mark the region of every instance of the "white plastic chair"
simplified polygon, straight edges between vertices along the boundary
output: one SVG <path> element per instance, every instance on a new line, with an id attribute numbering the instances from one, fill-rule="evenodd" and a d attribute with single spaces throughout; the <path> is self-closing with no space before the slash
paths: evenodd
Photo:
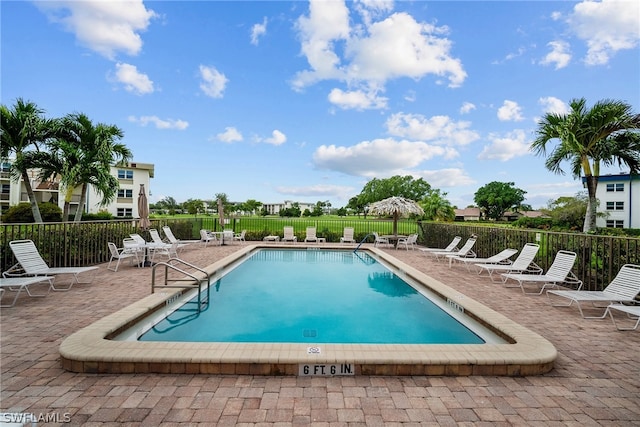
<path id="1" fill-rule="evenodd" d="M 354 238 L 354 228 L 352 227 L 345 227 L 343 231 L 343 235 L 340 239 L 340 243 L 356 243 L 355 239 Z"/>
<path id="2" fill-rule="evenodd" d="M 117 272 L 121 261 L 124 259 L 129 259 L 131 265 L 133 264 L 133 260 L 136 259 L 136 264 L 140 264 L 137 251 L 129 251 L 123 247 L 124 248 L 119 248 L 112 242 L 108 242 L 108 246 L 110 251 L 111 256 L 108 264 L 107 269 L 112 271 Z M 110 267 L 115 259 L 116 263 L 114 268 Z"/>

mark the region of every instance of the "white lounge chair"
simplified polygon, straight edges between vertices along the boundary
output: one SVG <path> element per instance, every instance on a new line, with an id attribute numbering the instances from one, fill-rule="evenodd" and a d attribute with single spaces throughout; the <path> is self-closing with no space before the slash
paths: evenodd
<path id="1" fill-rule="evenodd" d="M 553 306 L 570 306 L 575 302 L 579 311 L 583 318 L 592 319 L 601 319 L 605 317 L 607 313 L 606 307 L 598 306 L 598 303 L 635 303 L 637 297 L 640 292 L 640 265 L 627 264 L 622 266 L 615 278 L 601 291 L 591 291 L 551 290 L 547 290 L 547 296 Z M 584 301 L 590 303 L 597 308 L 605 308 L 604 313 L 600 316 L 585 316 L 581 305 Z M 551 295 L 569 300 L 569 304 L 555 304 L 552 299 Z"/>
<path id="2" fill-rule="evenodd" d="M 161 247 L 168 247 L 172 244 L 167 242 L 166 242 L 162 239 L 157 230 L 158 229 L 149 229 L 149 233 L 152 239 L 152 241 L 156 246 Z"/>
<path id="3" fill-rule="evenodd" d="M 388 246 L 392 246 L 388 238 L 382 237 L 376 232 L 373 232 L 374 238 L 374 247 L 382 246 L 383 245 Z"/>
<path id="4" fill-rule="evenodd" d="M 54 277 L 45 276 L 38 276 L 36 277 L 0 277 L 0 296 L 1 294 L 3 299 L 5 291 L 8 290 L 16 293 L 11 303 L 9 304 L 0 304 L 0 308 L 8 308 L 14 306 L 20 294 L 23 290 L 31 297 L 43 297 L 47 295 L 51 289 Z M 30 291 L 30 286 L 44 283 L 45 281 L 47 285 L 47 294 L 35 294 Z"/>
<path id="5" fill-rule="evenodd" d="M 136 264 L 140 264 L 138 257 L 138 253 L 135 251 L 128 251 L 124 248 L 119 248 L 112 242 L 108 242 L 108 246 L 111 256 L 108 264 L 107 269 L 112 271 L 117 272 L 121 261 L 124 259 L 129 259 L 132 266 L 133 260 L 136 259 Z M 115 266 L 112 268 L 111 266 L 115 259 Z"/>
<path id="6" fill-rule="evenodd" d="M 619 331 L 633 330 L 637 329 L 640 324 L 640 305 L 610 304 L 606 309 L 605 314 L 608 312 L 615 326 Z M 631 319 L 636 321 L 634 327 L 629 327 L 619 326 L 612 311 L 619 311 L 625 313 L 627 318 Z"/>
<path id="7" fill-rule="evenodd" d="M 309 242 L 313 242 L 318 243 L 318 239 L 316 235 L 316 227 L 307 227 L 306 230 L 306 235 L 304 241 L 305 243 Z"/>
<path id="8" fill-rule="evenodd" d="M 27 276 L 47 276 L 72 275 L 72 280 L 68 287 L 64 288 L 56 288 L 54 285 L 55 280 L 51 280 L 51 289 L 55 291 L 65 291 L 70 289 L 76 283 L 90 283 L 93 279 L 98 266 L 76 267 L 49 267 L 40 254 L 32 240 L 18 240 L 8 243 L 15 257 L 18 262 L 2 274 L 6 277 Z M 90 271 L 94 271 L 94 273 L 88 281 L 79 281 L 79 275 Z"/>
<path id="9" fill-rule="evenodd" d="M 446 259 L 448 255 L 454 255 L 462 257 L 471 258 L 476 258 L 476 253 L 472 249 L 476 242 L 477 238 L 474 236 L 468 238 L 464 245 L 458 250 L 449 252 L 442 251 L 426 252 L 435 257 L 437 260 Z"/>
<path id="10" fill-rule="evenodd" d="M 429 248 L 431 247 L 423 248 L 419 248 L 419 251 L 420 250 L 427 253 L 438 252 L 454 252 L 462 239 L 461 236 L 455 236 L 446 248 Z"/>
<path id="11" fill-rule="evenodd" d="M 458 255 L 448 255 L 447 257 L 449 260 L 449 267 L 451 268 L 453 262 L 454 262 L 466 265 L 467 270 L 471 271 L 471 266 L 478 263 L 485 264 L 494 264 L 509 265 L 513 262 L 509 258 L 519 251 L 509 248 L 504 250 L 499 253 L 487 258 L 474 258 L 462 257 Z"/>
<path id="12" fill-rule="evenodd" d="M 564 250 L 560 250 L 556 255 L 552 264 L 549 268 L 546 274 L 502 273 L 504 280 L 505 286 L 511 287 L 507 285 L 508 280 L 513 280 L 517 282 L 523 293 L 541 295 L 547 288 L 557 288 L 561 285 L 570 285 L 575 286 L 577 291 L 582 288 L 582 281 L 577 278 L 571 271 L 577 257 L 576 253 Z M 526 292 L 524 287 L 525 283 L 534 284 L 538 285 L 543 284 L 537 292 Z"/>
<path id="13" fill-rule="evenodd" d="M 355 239 L 354 238 L 354 228 L 352 227 L 345 227 L 343 231 L 343 235 L 340 239 L 340 243 L 356 243 Z"/>
<path id="14" fill-rule="evenodd" d="M 525 245 L 516 259 L 512 264 L 508 265 L 499 264 L 479 263 L 474 264 L 480 269 L 479 274 L 486 269 L 492 281 L 494 281 L 493 274 L 494 272 L 499 273 L 535 273 L 539 274 L 542 273 L 542 269 L 536 264 L 533 261 L 539 249 L 539 244 L 527 243 Z"/>
<path id="15" fill-rule="evenodd" d="M 200 232 L 201 239 L 200 241 L 204 244 L 205 248 L 211 242 L 213 242 L 219 245 L 221 244 L 221 240 L 219 240 L 215 234 L 211 233 L 207 230 L 205 229 L 201 229 Z"/>
<path id="16" fill-rule="evenodd" d="M 405 238 L 399 238 L 397 242 L 396 249 L 402 245 L 404 245 L 404 246 L 407 251 L 410 247 L 413 251 L 415 249 L 417 244 L 418 234 L 414 233 Z"/>
<path id="17" fill-rule="evenodd" d="M 200 243 L 202 240 L 180 240 L 176 238 L 169 226 L 163 226 L 162 230 L 165 236 L 169 243 L 178 243 L 178 249 L 180 250 L 186 247 L 191 244 Z"/>
<path id="18" fill-rule="evenodd" d="M 295 236 L 294 232 L 294 228 L 291 226 L 285 226 L 284 229 L 284 235 L 282 239 L 280 240 L 283 242 L 297 242 L 297 236 Z"/>

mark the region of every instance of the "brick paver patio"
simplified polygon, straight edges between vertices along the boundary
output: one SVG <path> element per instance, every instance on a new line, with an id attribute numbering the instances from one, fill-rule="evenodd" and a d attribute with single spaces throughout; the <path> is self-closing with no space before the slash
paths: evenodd
<path id="1" fill-rule="evenodd" d="M 517 289 L 508 289 L 483 277 L 470 273 L 463 267 L 448 268 L 446 263 L 433 260 L 418 251 L 389 250 L 405 262 L 540 334 L 556 345 L 559 354 L 555 369 L 547 375 L 531 377 L 289 377 L 178 375 L 92 375 L 67 372 L 60 368 L 58 348 L 64 338 L 81 328 L 136 301 L 150 292 L 150 270 L 122 265 L 116 274 L 101 265 L 92 285 L 75 285 L 69 292 L 53 292 L 44 298 L 19 297 L 15 307 L 0 311 L 1 412 L 36 414 L 40 419 L 39 425 L 220 425 L 284 426 L 297 425 L 342 426 L 492 425 L 553 426 L 640 426 L 640 331 L 618 332 L 610 320 L 583 320 L 575 308 L 551 308 L 545 296 L 525 296 Z M 239 246 L 185 249 L 182 257 L 199 265 L 208 265 Z"/>

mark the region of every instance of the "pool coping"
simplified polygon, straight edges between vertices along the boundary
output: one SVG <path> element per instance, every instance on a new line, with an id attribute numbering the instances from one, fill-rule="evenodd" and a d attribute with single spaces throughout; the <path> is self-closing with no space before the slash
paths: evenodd
<path id="1" fill-rule="evenodd" d="M 59 349 L 63 368 L 72 372 L 95 373 L 167 373 L 255 375 L 298 375 L 302 366 L 349 365 L 348 374 L 363 375 L 489 375 L 512 376 L 540 375 L 552 370 L 557 354 L 555 347 L 546 339 L 497 312 L 434 279 L 374 246 L 360 249 L 372 252 L 407 276 L 460 307 L 468 314 L 509 342 L 500 344 L 318 344 L 319 351 L 311 351 L 308 343 L 197 343 L 118 341 L 108 339 L 165 304 L 181 290 L 175 289 L 150 295 L 72 334 L 62 342 Z M 236 252 L 204 268 L 209 274 L 214 274 L 259 248 L 274 248 L 274 244 L 248 244 Z M 323 244 L 321 249 L 345 249 L 344 245 Z M 281 248 L 305 248 L 299 244 L 277 244 Z"/>

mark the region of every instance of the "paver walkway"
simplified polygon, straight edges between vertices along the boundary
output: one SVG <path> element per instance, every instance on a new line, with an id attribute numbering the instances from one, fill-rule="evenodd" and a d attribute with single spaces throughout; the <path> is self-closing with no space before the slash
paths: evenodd
<path id="1" fill-rule="evenodd" d="M 92 375 L 67 372 L 60 368 L 58 348 L 63 339 L 75 331 L 141 298 L 150 292 L 150 269 L 136 269 L 123 264 L 116 274 L 102 265 L 92 285 L 75 285 L 69 292 L 53 292 L 45 298 L 19 297 L 15 307 L 0 311 L 0 412 L 31 413 L 41 418 L 38 425 L 134 426 L 211 425 L 283 426 L 300 425 L 335 426 L 448 426 L 468 425 L 507 426 L 640 426 L 640 331 L 618 332 L 609 320 L 582 320 L 575 309 L 552 308 L 545 297 L 525 296 L 517 289 L 508 289 L 483 277 L 470 273 L 463 267 L 451 268 L 418 252 L 390 249 L 400 259 L 544 336 L 555 345 L 559 353 L 555 369 L 547 375 L 531 377 L 282 377 L 183 375 Z M 185 249 L 182 257 L 199 265 L 207 265 L 240 246 Z"/>

